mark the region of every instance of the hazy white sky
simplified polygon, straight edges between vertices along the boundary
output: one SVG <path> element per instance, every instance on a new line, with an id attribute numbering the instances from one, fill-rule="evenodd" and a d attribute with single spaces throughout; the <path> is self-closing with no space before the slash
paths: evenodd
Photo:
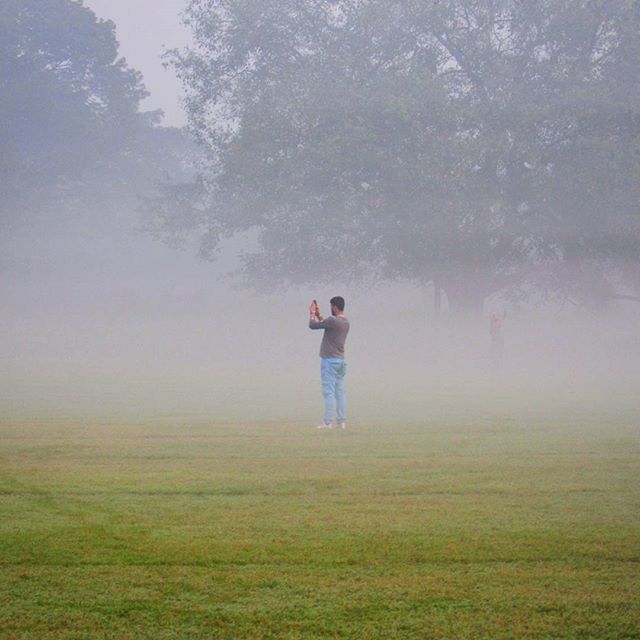
<path id="1" fill-rule="evenodd" d="M 146 86 L 151 95 L 142 105 L 144 110 L 161 109 L 165 112 L 164 124 L 179 126 L 185 123 L 185 118 L 181 104 L 182 87 L 171 70 L 163 68 L 161 58 L 163 50 L 183 46 L 189 42 L 189 33 L 180 20 L 180 14 L 188 0 L 84 0 L 84 4 L 93 10 L 100 18 L 109 19 L 115 22 L 121 54 L 127 59 L 129 65 L 143 73 Z"/>

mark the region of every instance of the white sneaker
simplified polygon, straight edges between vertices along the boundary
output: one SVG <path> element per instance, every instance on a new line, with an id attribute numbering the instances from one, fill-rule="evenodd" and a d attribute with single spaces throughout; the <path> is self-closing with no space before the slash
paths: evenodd
<path id="1" fill-rule="evenodd" d="M 339 422 L 341 423 L 337 424 L 337 428 L 344 429 L 342 430 L 346 429 L 346 422 Z"/>
<path id="2" fill-rule="evenodd" d="M 317 429 L 331 429 L 332 427 L 332 425 L 331 424 L 327 424 L 323 423 L 319 425 L 318 424 Z"/>

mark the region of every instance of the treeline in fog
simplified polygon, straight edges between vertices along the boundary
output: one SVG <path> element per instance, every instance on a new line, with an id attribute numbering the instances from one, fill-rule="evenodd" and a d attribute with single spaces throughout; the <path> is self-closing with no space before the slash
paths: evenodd
<path id="1" fill-rule="evenodd" d="M 187 140 L 181 130 L 159 127 L 160 112 L 139 112 L 140 101 L 147 95 L 141 74 L 130 67 L 119 55 L 114 22 L 99 20 L 91 10 L 72 0 L 5 0 L 0 11 L 0 189 L 0 218 L 3 233 L 30 225 L 38 215 L 50 221 L 53 227 L 68 215 L 79 214 L 86 219 L 95 209 L 106 208 L 116 212 L 123 207 L 123 198 L 130 203 L 132 195 L 140 194 L 160 180 L 185 173 L 189 160 Z"/>
<path id="2" fill-rule="evenodd" d="M 224 237 L 251 230 L 259 234 L 259 248 L 245 256 L 243 274 L 249 281 L 309 283 L 324 279 L 406 280 L 434 286 L 437 307 L 446 299 L 453 313 L 478 312 L 488 297 L 500 293 L 513 299 L 562 302 L 602 309 L 618 298 L 636 298 L 640 284 L 639 258 L 640 6 L 637 2 L 480 0 L 421 2 L 385 0 L 267 0 L 244 2 L 191 0 L 185 16 L 196 38 L 193 48 L 173 52 L 172 61 L 185 85 L 190 129 L 207 155 L 189 208 L 166 199 L 162 219 L 176 232 L 194 230 L 200 234 L 203 253 L 210 254 Z"/>

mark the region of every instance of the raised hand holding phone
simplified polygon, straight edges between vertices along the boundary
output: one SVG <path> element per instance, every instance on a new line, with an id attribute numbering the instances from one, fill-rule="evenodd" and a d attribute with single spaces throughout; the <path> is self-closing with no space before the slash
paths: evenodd
<path id="1" fill-rule="evenodd" d="M 311 304 L 309 308 L 310 314 L 310 318 L 316 320 L 321 320 L 320 311 L 317 301 L 314 299 Z"/>

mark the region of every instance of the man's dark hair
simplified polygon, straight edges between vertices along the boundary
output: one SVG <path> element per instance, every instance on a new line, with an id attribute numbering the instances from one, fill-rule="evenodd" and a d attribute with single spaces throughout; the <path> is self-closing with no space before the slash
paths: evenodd
<path id="1" fill-rule="evenodd" d="M 345 303 L 345 301 L 343 297 L 339 296 L 335 296 L 330 300 L 330 304 L 333 305 L 341 311 L 344 311 Z"/>

